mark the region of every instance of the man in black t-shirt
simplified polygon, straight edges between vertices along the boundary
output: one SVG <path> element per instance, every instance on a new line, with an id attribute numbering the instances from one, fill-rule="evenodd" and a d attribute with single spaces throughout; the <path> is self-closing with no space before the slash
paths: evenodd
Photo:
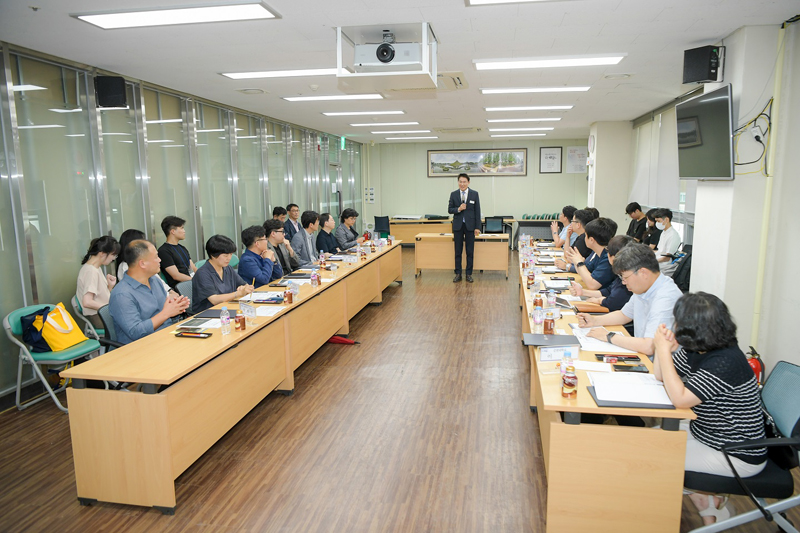
<path id="1" fill-rule="evenodd" d="M 632 219 L 627 230 L 626 235 L 633 237 L 638 242 L 642 242 L 642 237 L 646 229 L 646 216 L 644 212 L 642 212 L 640 204 L 636 202 L 632 202 L 627 205 L 625 210 L 627 215 Z"/>
<path id="2" fill-rule="evenodd" d="M 574 212 L 571 224 L 572 232 L 579 235 L 572 246 L 579 252 L 582 257 L 589 258 L 593 252 L 586 244 L 585 239 L 585 226 L 594 219 L 593 213 L 585 208 Z M 568 270 L 568 264 L 562 259 L 556 259 L 555 264 L 560 270 Z"/>
<path id="3" fill-rule="evenodd" d="M 161 261 L 161 270 L 170 288 L 174 288 L 179 282 L 191 280 L 197 268 L 193 262 L 187 249 L 178 243 L 186 238 L 185 220 L 176 216 L 167 216 L 162 221 L 161 226 L 167 240 L 158 250 L 158 254 Z"/>

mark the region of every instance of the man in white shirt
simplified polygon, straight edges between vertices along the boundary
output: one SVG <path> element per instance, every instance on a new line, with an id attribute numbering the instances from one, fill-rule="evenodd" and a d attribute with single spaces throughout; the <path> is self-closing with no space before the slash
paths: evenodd
<path id="1" fill-rule="evenodd" d="M 673 264 L 674 256 L 676 254 L 681 243 L 681 238 L 677 231 L 671 224 L 673 215 L 672 211 L 666 208 L 658 209 L 654 214 L 654 218 L 656 222 L 656 227 L 662 231 L 656 250 L 656 255 L 661 272 L 666 275 L 671 275 L 677 266 L 677 264 Z"/>

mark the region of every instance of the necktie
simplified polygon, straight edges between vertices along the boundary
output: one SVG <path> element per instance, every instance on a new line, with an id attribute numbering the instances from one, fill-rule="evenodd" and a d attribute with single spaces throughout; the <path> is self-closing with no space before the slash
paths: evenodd
<path id="1" fill-rule="evenodd" d="M 466 203 L 466 192 L 464 191 L 462 191 L 461 195 L 462 203 Z"/>

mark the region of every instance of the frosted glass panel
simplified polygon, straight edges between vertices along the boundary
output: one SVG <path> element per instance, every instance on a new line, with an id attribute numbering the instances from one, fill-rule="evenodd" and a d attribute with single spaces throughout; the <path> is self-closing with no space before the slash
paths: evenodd
<path id="1" fill-rule="evenodd" d="M 264 204 L 264 185 L 262 181 L 262 168 L 261 145 L 259 138 L 259 119 L 237 113 L 236 118 L 238 165 L 238 183 L 241 214 L 241 224 L 243 229 L 253 225 L 261 225 L 266 219 L 271 218 L 271 211 L 268 216 Z"/>
<path id="2" fill-rule="evenodd" d="M 271 209 L 277 206 L 285 207 L 288 203 L 286 158 L 286 154 L 283 136 L 283 127 L 267 121 L 268 172 L 270 203 L 269 215 L 271 218 Z"/>
<path id="3" fill-rule="evenodd" d="M 240 239 L 235 228 L 234 218 L 230 142 L 227 128 L 228 124 L 228 113 L 220 108 L 197 103 L 195 107 L 196 119 L 198 170 L 200 197 L 200 213 L 205 240 L 216 234 L 227 236 L 237 243 Z"/>

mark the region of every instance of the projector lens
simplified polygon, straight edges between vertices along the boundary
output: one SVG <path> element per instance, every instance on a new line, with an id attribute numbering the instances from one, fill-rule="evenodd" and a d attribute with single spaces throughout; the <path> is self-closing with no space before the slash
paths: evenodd
<path id="1" fill-rule="evenodd" d="M 387 43 L 383 43 L 377 47 L 376 55 L 378 60 L 383 63 L 389 63 L 395 58 L 395 52 L 394 47 Z"/>

